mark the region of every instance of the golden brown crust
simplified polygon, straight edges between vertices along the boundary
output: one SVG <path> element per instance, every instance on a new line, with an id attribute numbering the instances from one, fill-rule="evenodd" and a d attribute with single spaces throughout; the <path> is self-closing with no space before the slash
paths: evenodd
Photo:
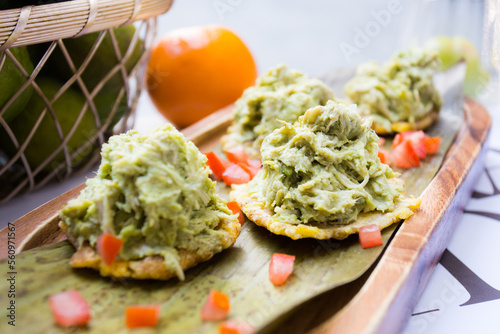
<path id="1" fill-rule="evenodd" d="M 379 211 L 367 213 L 361 213 L 355 222 L 348 224 L 323 224 L 319 225 L 303 224 L 297 224 L 297 225 L 286 223 L 273 219 L 272 215 L 257 198 L 248 194 L 247 189 L 247 184 L 233 186 L 233 190 L 230 195 L 231 200 L 236 201 L 247 217 L 256 224 L 264 227 L 275 234 L 288 236 L 294 240 L 304 238 L 327 239 L 334 238 L 340 240 L 347 238 L 348 236 L 359 232 L 359 228 L 366 225 L 375 224 L 382 230 L 392 224 L 408 218 L 414 214 L 415 210 L 419 207 L 421 202 L 420 198 L 407 198 L 403 197 L 396 201 L 395 206 L 393 211 L 384 213 Z"/>
<path id="2" fill-rule="evenodd" d="M 116 278 L 150 279 L 167 280 L 177 275 L 174 271 L 168 269 L 165 265 L 163 257 L 158 255 L 154 256 L 148 256 L 140 260 L 123 260 L 117 259 L 109 266 L 103 263 L 94 249 L 87 243 L 74 253 L 70 260 L 70 265 L 75 268 L 90 268 L 99 271 L 102 276 L 108 276 Z M 200 263 L 208 260 L 217 253 L 215 250 L 219 246 L 223 249 L 231 247 L 234 243 L 241 230 L 241 226 L 236 219 L 231 221 L 224 221 L 217 230 L 224 231 L 224 236 L 221 240 L 220 245 L 214 245 L 214 251 L 201 255 L 194 252 L 182 249 L 178 250 L 180 266 L 184 271 Z M 67 235 L 69 240 L 77 247 L 76 240 L 67 233 L 67 228 L 65 224 L 61 222 L 60 227 Z"/>
<path id="3" fill-rule="evenodd" d="M 396 122 L 391 124 L 391 133 L 398 133 L 407 131 L 418 130 L 422 130 L 428 127 L 434 123 L 439 117 L 439 113 L 435 111 L 432 111 L 421 119 L 413 123 L 405 122 Z M 373 122 L 372 127 L 378 135 L 384 135 L 389 134 L 388 130 Z"/>

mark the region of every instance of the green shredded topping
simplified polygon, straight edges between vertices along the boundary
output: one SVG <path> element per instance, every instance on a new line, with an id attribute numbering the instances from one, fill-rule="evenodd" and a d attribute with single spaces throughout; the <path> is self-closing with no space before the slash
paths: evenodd
<path id="1" fill-rule="evenodd" d="M 310 109 L 293 125 L 282 121 L 283 126 L 266 137 L 261 148 L 263 169 L 249 184 L 249 190 L 263 200 L 267 209 L 274 214 L 275 219 L 292 224 L 309 224 L 326 223 L 347 224 L 356 219 L 359 213 L 379 210 L 384 212 L 393 210 L 394 202 L 401 194 L 402 186 L 389 180 L 399 175 L 391 170 L 389 166 L 381 163 L 378 157 L 378 137 L 374 131 L 370 129 L 370 122 L 362 119 L 356 111 L 356 105 L 349 106 L 330 100 L 325 106 L 318 106 Z"/>
<path id="2" fill-rule="evenodd" d="M 232 215 L 224 201 L 215 194 L 215 183 L 209 177 L 210 170 L 206 167 L 206 157 L 200 153 L 192 142 L 187 142 L 181 133 L 168 124 L 146 135 L 133 130 L 125 134 L 111 137 L 108 144 L 104 144 L 101 151 L 102 161 L 95 177 L 87 180 L 86 187 L 77 198 L 70 201 L 62 210 L 60 214 L 61 219 L 68 227 L 69 233 L 76 238 L 80 248 L 86 240 L 93 247 L 98 237 L 104 232 L 113 234 L 124 242 L 119 257 L 126 260 L 139 259 L 153 255 L 162 255 L 168 268 L 174 270 L 179 278 L 183 280 L 184 275 L 179 263 L 178 250 L 183 249 L 201 254 L 221 251 L 222 232 L 214 230 L 224 220 L 232 219 Z"/>
<path id="3" fill-rule="evenodd" d="M 345 92 L 352 102 L 358 105 L 358 112 L 365 116 L 371 116 L 375 122 L 391 133 L 391 123 L 400 122 L 408 122 L 413 123 L 421 119 L 431 112 L 439 112 L 442 102 L 441 98 L 432 81 L 433 76 L 439 69 L 441 65 L 440 59 L 437 53 L 426 50 L 414 48 L 397 53 L 392 59 L 381 65 L 373 61 L 360 65 L 357 70 L 355 77 L 348 82 L 345 87 Z"/>
<path id="4" fill-rule="evenodd" d="M 237 139 L 240 143 L 252 141 L 255 148 L 259 149 L 264 138 L 275 129 L 283 126 L 279 120 L 289 122 L 295 122 L 308 108 L 318 105 L 324 105 L 328 100 L 333 99 L 333 92 L 320 80 L 311 78 L 299 71 L 291 69 L 284 65 L 279 65 L 258 78 L 255 86 L 248 88 L 235 105 L 234 124 L 230 131 L 238 134 Z"/>

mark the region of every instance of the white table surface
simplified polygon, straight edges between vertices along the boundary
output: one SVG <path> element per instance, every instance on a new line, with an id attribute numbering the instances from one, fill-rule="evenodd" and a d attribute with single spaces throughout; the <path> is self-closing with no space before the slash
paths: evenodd
<path id="1" fill-rule="evenodd" d="M 191 25 L 224 24 L 236 31 L 249 46 L 257 62 L 260 72 L 279 63 L 284 63 L 312 75 L 318 75 L 330 69 L 349 66 L 371 59 L 382 61 L 390 57 L 396 50 L 406 48 L 415 41 L 429 35 L 421 21 L 430 16 L 421 14 L 415 18 L 415 12 L 424 12 L 415 2 L 401 1 L 322 1 L 278 0 L 274 1 L 254 0 L 176 0 L 172 9 L 159 18 L 158 30 L 160 35 L 174 28 Z M 429 283 L 415 308 L 404 334 L 429 333 L 500 333 L 500 261 L 500 244 L 497 240 L 500 233 L 500 177 L 500 97 L 498 80 L 491 84 L 492 92 L 483 94 L 481 100 L 492 114 L 493 122 L 486 168 L 477 184 L 475 197 L 467 203 L 466 211 L 493 213 L 493 218 L 475 213 L 466 213 L 461 220 L 448 247 L 449 256 L 437 266 Z M 51 184 L 36 192 L 20 196 L 0 206 L 0 223 L 2 227 L 42 204 L 79 184 L 92 175 L 90 171 L 59 184 Z M 456 6 L 453 15 L 441 12 L 439 24 L 427 23 L 426 28 L 443 33 L 459 33 L 474 41 L 480 48 L 482 11 L 481 2 L 474 1 L 467 5 Z M 136 128 L 142 131 L 147 131 L 167 121 L 155 110 L 146 93 L 141 98 L 137 111 Z M 372 35 L 364 44 L 356 44 L 357 32 L 373 28 Z M 383 11 L 389 14 L 378 30 L 373 23 Z M 355 46 L 358 53 L 346 54 L 345 45 Z M 478 303 L 462 306 L 470 297 L 472 293 Z M 446 1 L 437 1 L 437 6 L 449 6 Z M 464 283 L 464 274 L 469 274 L 469 281 Z M 481 193 L 494 195 L 478 198 Z M 454 277 L 446 268 L 455 272 Z"/>

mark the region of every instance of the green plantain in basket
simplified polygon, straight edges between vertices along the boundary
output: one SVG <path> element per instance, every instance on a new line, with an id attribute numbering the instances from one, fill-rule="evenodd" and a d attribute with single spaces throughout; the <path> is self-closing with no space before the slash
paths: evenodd
<path id="1" fill-rule="evenodd" d="M 91 95 L 99 116 L 99 122 L 96 121 L 88 103 L 82 118 L 67 143 L 66 148 L 71 157 L 69 163 L 73 168 L 86 158 L 93 147 L 81 148 L 98 130 L 98 124 L 109 132 L 129 109 L 123 76 L 118 67 L 119 61 L 109 31 L 104 37 L 81 76 L 84 85 Z M 39 169 L 49 173 L 66 160 L 65 151 L 59 150 L 52 159 L 48 158 L 62 145 L 61 134 L 63 138 L 67 137 L 86 102 L 81 86 L 76 82 L 52 103 L 53 115 L 48 108 L 23 153 L 32 171 Z M 42 98 L 36 93 L 30 98 L 33 89 L 29 86 L 2 116 L 12 131 L 19 147 L 25 142 L 41 114 L 47 106 Z M 53 98 L 61 87 L 72 77 L 73 73 L 59 46 L 57 46 L 44 65 L 43 69 L 35 80 L 44 94 L 49 100 Z M 143 51 L 139 38 L 131 45 L 136 30 L 133 25 L 113 29 L 120 55 L 124 57 L 131 47 L 125 66 L 127 77 L 137 64 Z M 99 36 L 100 32 L 62 41 L 76 69 L 83 64 Z M 36 64 L 41 60 L 50 44 L 45 43 L 24 48 L 15 48 L 12 52 L 29 73 L 34 69 L 30 59 Z M 0 94 L 0 106 L 8 100 L 23 83 L 24 78 L 10 59 L 6 59 L 2 73 L 9 71 L 10 85 L 4 83 L 0 75 L 0 89 L 5 85 L 7 94 Z M 0 127 L 1 149 L 9 158 L 15 155 L 18 150 L 10 137 L 2 127 Z M 57 118 L 58 127 L 53 116 Z"/>
<path id="2" fill-rule="evenodd" d="M 44 101 L 38 94 L 34 92 L 25 110 L 8 124 L 20 146 L 26 141 L 45 108 L 45 113 L 24 151 L 24 155 L 32 171 L 40 167 L 44 172 L 49 172 L 65 161 L 64 151 L 60 150 L 52 159 L 48 160 L 49 156 L 60 146 L 62 142 L 53 118 Z M 63 138 L 67 137 L 84 106 L 85 98 L 73 85 L 52 102 L 52 108 L 60 126 Z M 97 129 L 92 112 L 87 108 L 66 145 L 68 152 L 72 157 L 70 165 L 74 166 L 81 162 L 91 152 L 92 144 L 80 151 L 76 151 L 96 133 Z M 62 84 L 53 79 L 45 78 L 38 78 L 36 82 L 47 99 L 52 100 L 59 90 Z M 14 156 L 18 151 L 10 138 L 5 131 L 1 128 L 0 137 L 2 144 L 2 149 L 10 156 Z"/>
<path id="3" fill-rule="evenodd" d="M 0 111 L 3 109 L 15 93 L 19 90 L 26 80 L 26 78 L 21 71 L 15 64 L 13 60 L 6 54 L 3 63 L 0 57 Z M 22 112 L 31 96 L 33 90 L 31 86 L 27 86 L 23 91 L 6 109 L 1 116 L 7 123 L 9 122 Z M 16 47 L 9 50 L 16 59 L 29 75 L 33 70 L 33 65 L 31 61 L 26 47 Z"/>
<path id="4" fill-rule="evenodd" d="M 100 117 L 100 121 L 110 129 L 119 121 L 128 109 L 127 99 L 124 80 L 119 68 L 114 69 L 120 62 L 116 53 L 110 33 L 106 32 L 95 53 L 81 75 L 82 80 L 90 94 L 95 90 L 95 96 L 93 100 Z M 144 50 L 140 39 L 133 40 L 136 30 L 133 24 L 113 29 L 119 51 L 123 59 L 131 47 L 130 53 L 125 64 L 126 73 L 128 76 L 137 64 Z M 64 39 L 63 43 L 77 71 L 85 61 L 102 32 L 96 32 L 76 38 Z M 41 75 L 55 77 L 64 82 L 71 78 L 74 73 L 69 66 L 67 61 L 59 45 L 48 60 Z M 37 62 L 48 47 L 35 45 L 30 47 L 30 52 Z M 113 69 L 114 71 L 108 80 L 104 81 L 102 86 L 98 85 Z M 118 105 L 114 114 L 110 115 L 116 101 Z"/>

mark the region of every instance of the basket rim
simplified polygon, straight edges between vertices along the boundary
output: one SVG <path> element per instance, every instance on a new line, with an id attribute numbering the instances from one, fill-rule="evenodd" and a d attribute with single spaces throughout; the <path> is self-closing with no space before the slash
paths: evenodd
<path id="1" fill-rule="evenodd" d="M 85 34 L 129 24 L 135 21 L 144 20 L 163 14 L 171 8 L 173 0 L 72 0 L 63 2 L 37 5 L 30 5 L 14 9 L 0 10 L 0 52 L 12 47 L 35 44 L 79 36 Z"/>

